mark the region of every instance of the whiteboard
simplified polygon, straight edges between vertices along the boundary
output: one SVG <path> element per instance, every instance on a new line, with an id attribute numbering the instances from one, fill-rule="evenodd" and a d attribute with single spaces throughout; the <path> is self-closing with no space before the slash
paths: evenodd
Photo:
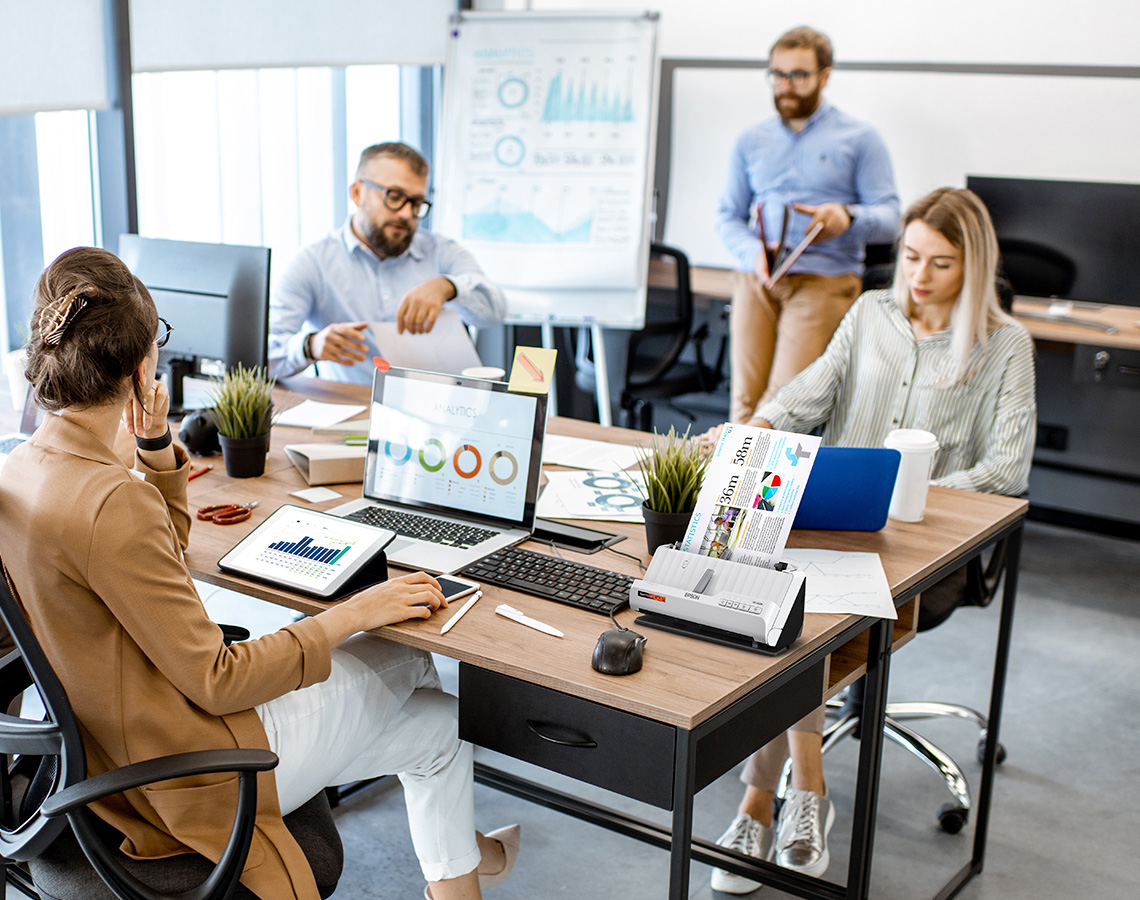
<path id="1" fill-rule="evenodd" d="M 964 185 L 968 174 L 1087 181 L 1140 182 L 1140 118 L 1118 112 L 1140 108 L 1140 78 L 1059 76 L 1037 74 L 835 70 L 828 84 L 825 98 L 835 106 L 877 127 L 890 151 L 903 208 L 936 187 Z M 715 208 L 725 181 L 734 140 L 747 127 L 774 114 L 763 68 L 695 68 L 674 70 L 671 139 L 663 240 L 686 250 L 694 264 L 734 268 L 737 264 L 719 242 L 715 227 Z"/>
<path id="2" fill-rule="evenodd" d="M 507 295 L 509 322 L 544 322 L 638 328 L 643 326 L 648 265 L 649 213 L 655 152 L 658 75 L 655 14 L 558 14 L 462 13 L 453 18 L 444 77 L 443 123 L 434 228 L 459 240 Z"/>

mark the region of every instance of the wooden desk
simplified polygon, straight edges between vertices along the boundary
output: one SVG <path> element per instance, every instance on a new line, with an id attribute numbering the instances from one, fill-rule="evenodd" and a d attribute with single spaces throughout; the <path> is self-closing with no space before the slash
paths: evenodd
<path id="1" fill-rule="evenodd" d="M 479 743 L 674 812 L 671 830 L 478 766 L 479 780 L 671 850 L 670 898 L 687 898 L 690 858 L 757 875 L 767 883 L 808 896 L 864 898 L 868 888 L 892 622 L 844 615 L 807 615 L 802 636 L 788 653 L 771 657 L 655 631 L 650 636 L 643 670 L 619 679 L 594 672 L 589 661 L 598 634 L 607 627 L 605 618 L 488 585 L 486 595 L 446 637 L 439 634 L 441 620 L 406 622 L 381 630 L 388 638 L 460 660 L 461 734 Z M 846 890 L 764 863 L 749 865 L 691 834 L 693 795 L 815 707 L 823 697 L 854 677 L 857 668 L 868 676 L 850 865 Z M 1003 535 L 1012 538 L 1005 607 L 1011 617 L 1024 500 L 933 488 L 924 524 L 891 523 L 879 533 L 792 532 L 792 545 L 878 551 L 882 556 L 893 596 L 901 605 Z M 229 480 L 219 468 L 190 484 L 192 507 L 227 500 L 263 500 L 250 522 L 226 527 L 195 523 L 187 562 L 196 577 L 310 613 L 323 609 L 322 602 L 220 573 L 215 561 L 304 482 L 281 452 L 285 442 L 313 439 L 304 431 L 278 428 L 262 479 Z M 979 794 L 975 857 L 959 876 L 964 881 L 980 870 L 1011 620 L 1004 615 L 987 747 L 989 762 Z M 565 632 L 563 641 L 510 625 L 494 615 L 494 606 L 506 601 Z M 551 431 L 634 443 L 640 434 L 572 420 L 553 419 Z M 630 537 L 618 547 L 647 559 L 642 527 L 608 523 Z M 633 562 L 604 551 L 586 561 L 636 575 Z M 352 397 L 353 389 L 321 387 L 325 399 Z M 832 669 L 828 670 L 828 655 L 845 647 Z M 337 488 L 350 498 L 360 485 L 343 485 Z M 627 611 L 620 616 L 628 625 L 637 614 Z"/>

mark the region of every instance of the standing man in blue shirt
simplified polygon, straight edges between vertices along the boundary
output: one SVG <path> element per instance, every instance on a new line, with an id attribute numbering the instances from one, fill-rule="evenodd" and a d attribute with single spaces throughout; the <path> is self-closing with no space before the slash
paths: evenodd
<path id="1" fill-rule="evenodd" d="M 768 74 L 778 115 L 744 132 L 735 143 L 728 179 L 717 209 L 718 234 L 741 266 L 733 275 L 731 314 L 731 422 L 748 422 L 758 404 L 771 399 L 779 389 L 822 353 L 841 319 L 860 293 L 865 243 L 891 241 L 897 232 L 900 210 L 891 163 L 884 143 L 873 127 L 856 120 L 823 101 L 822 93 L 831 72 L 833 55 L 829 38 L 809 27 L 798 27 L 781 36 L 770 50 Z M 770 267 L 759 236 L 760 225 L 769 244 L 781 236 L 786 208 L 791 210 L 785 242 L 793 248 L 817 222 L 823 230 L 783 278 L 766 288 Z"/>
<path id="2" fill-rule="evenodd" d="M 483 328 L 503 322 L 507 302 L 499 289 L 483 274 L 472 255 L 450 239 L 417 228 L 432 205 L 426 199 L 429 164 L 419 152 L 404 143 L 392 142 L 373 145 L 363 151 L 349 194 L 357 208 L 342 227 L 302 251 L 286 271 L 270 302 L 269 369 L 272 377 L 289 376 L 320 360 L 328 363 L 320 366 L 320 376 L 334 380 L 371 384 L 372 365 L 357 365 L 381 353 L 367 327 L 370 321 L 395 321 L 400 332 L 429 333 L 444 306 L 454 306 L 465 324 Z"/>

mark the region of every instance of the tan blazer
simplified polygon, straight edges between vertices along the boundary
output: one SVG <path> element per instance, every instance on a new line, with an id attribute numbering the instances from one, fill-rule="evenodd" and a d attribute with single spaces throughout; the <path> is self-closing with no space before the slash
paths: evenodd
<path id="1" fill-rule="evenodd" d="M 218 627 L 207 617 L 182 558 L 191 525 L 186 498 L 188 459 L 176 446 L 180 469 L 158 473 L 135 461 L 146 482 L 135 477 L 115 454 L 86 430 L 57 416 L 49 416 L 34 436 L 13 452 L 0 474 L 0 556 L 32 628 L 64 686 L 84 733 L 89 775 L 162 755 L 202 749 L 268 748 L 264 729 L 253 707 L 295 689 L 325 680 L 331 671 L 330 648 L 320 627 L 307 618 L 267 637 L 225 647 Z M 96 807 L 97 814 L 127 836 L 122 850 L 137 858 L 163 857 L 193 850 L 216 861 L 229 834 L 237 795 L 237 775 L 216 775 L 166 782 L 114 797 Z M 257 826 L 242 882 L 264 900 L 318 897 L 310 866 L 282 822 L 272 771 L 259 776 Z"/>

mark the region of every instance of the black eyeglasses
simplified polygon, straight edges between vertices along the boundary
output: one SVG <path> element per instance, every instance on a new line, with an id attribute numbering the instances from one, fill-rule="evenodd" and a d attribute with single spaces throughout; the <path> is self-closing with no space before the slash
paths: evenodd
<path id="1" fill-rule="evenodd" d="M 165 330 L 156 337 L 154 344 L 160 349 L 166 346 L 169 341 L 173 328 L 165 319 L 159 317 L 160 326 Z"/>
<path id="2" fill-rule="evenodd" d="M 818 70 L 810 72 L 803 70 L 794 70 L 790 72 L 769 68 L 766 73 L 767 79 L 772 86 L 776 85 L 780 82 L 787 82 L 789 85 L 798 90 L 806 85 L 811 77 L 818 74 Z"/>
<path id="3" fill-rule="evenodd" d="M 404 208 L 404 206 L 410 204 L 414 215 L 422 219 L 429 213 L 432 206 L 431 202 L 421 197 L 413 197 L 408 195 L 403 191 L 397 188 L 389 188 L 364 178 L 357 178 L 361 183 L 382 193 L 385 206 L 390 210 L 397 212 Z"/>

